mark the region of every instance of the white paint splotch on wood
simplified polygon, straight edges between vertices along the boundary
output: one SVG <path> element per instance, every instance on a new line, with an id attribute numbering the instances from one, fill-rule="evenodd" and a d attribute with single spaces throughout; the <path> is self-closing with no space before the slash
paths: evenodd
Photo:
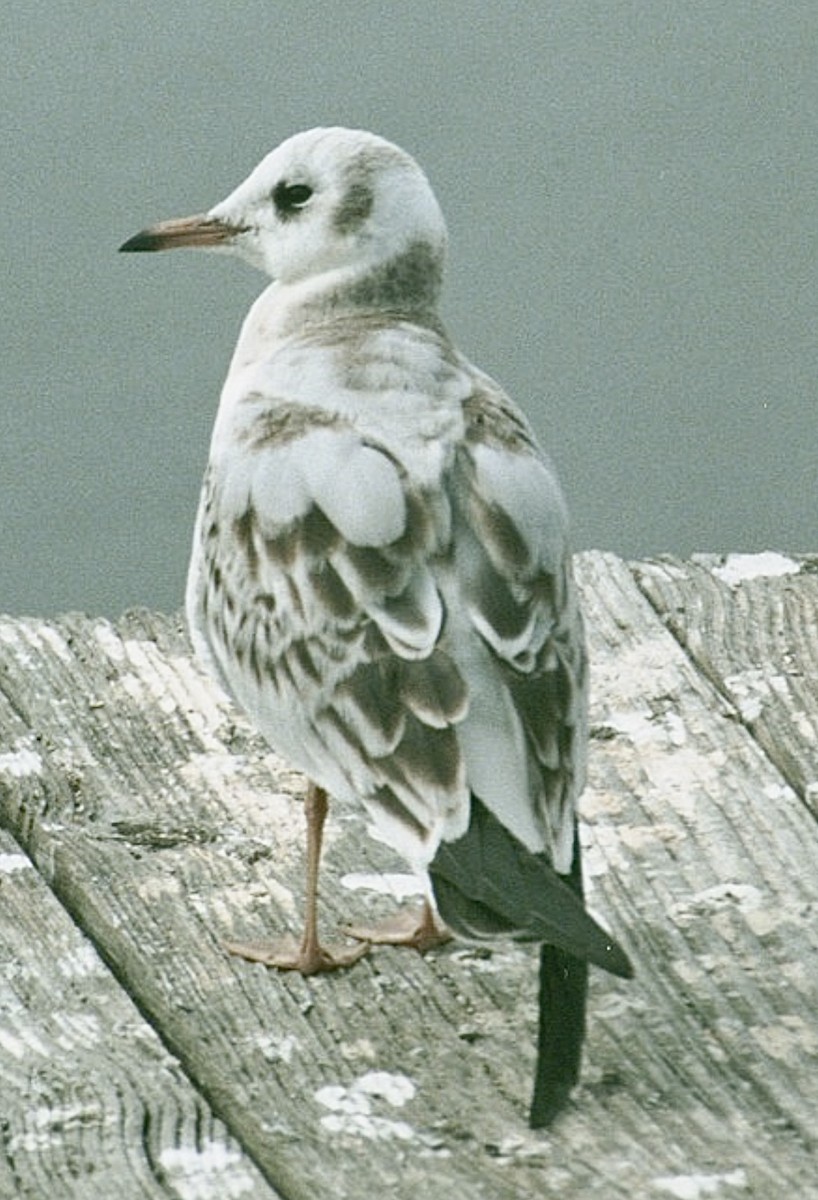
<path id="1" fill-rule="evenodd" d="M 135 612 L 117 623 L 72 616 L 52 621 L 0 620 L 0 755 L 36 755 L 38 770 L 0 772 L 0 813 L 19 844 L 0 847 L 7 859 L 31 856 L 40 874 L 15 865 L 0 874 L 0 901 L 11 886 L 36 884 L 49 903 L 27 903 L 26 941 L 48 947 L 49 930 L 64 923 L 81 941 L 25 968 L 35 980 L 19 994 L 28 1033 L 0 1019 L 0 1073 L 14 1084 L 17 1113 L 42 1111 L 33 1064 L 44 1045 L 74 1044 L 85 1083 L 64 1083 L 47 1105 L 72 1117 L 52 1123 L 27 1160 L 37 1196 L 44 1162 L 58 1184 L 104 1164 L 109 1193 L 160 1196 L 209 1195 L 200 1181 L 221 1177 L 251 1196 L 411 1197 L 511 1200 L 540 1195 L 646 1197 L 692 1188 L 721 1197 L 814 1196 L 814 1113 L 818 1104 L 816 923 L 806 917 L 818 904 L 816 824 L 807 807 L 808 737 L 818 706 L 804 679 L 816 647 L 800 650 L 794 634 L 816 628 L 815 578 L 808 571 L 727 583 L 701 564 L 626 564 L 596 553 L 578 558 L 593 661 L 593 730 L 590 782 L 582 806 L 589 904 L 626 944 L 639 972 L 630 985 L 593 972 L 586 1062 L 574 1105 L 549 1134 L 533 1135 L 524 1127 L 535 1038 L 535 954 L 521 946 L 473 949 L 455 943 L 426 957 L 380 948 L 352 972 L 306 980 L 230 959 L 220 942 L 298 928 L 303 880 L 302 780 L 271 754 L 192 661 L 177 619 Z M 334 809 L 321 884 L 325 927 L 391 912 L 406 868 L 369 839 L 362 811 Z M 759 719 L 742 718 L 724 679 L 751 670 L 782 676 L 787 686 L 767 683 Z M 9 1157 L 8 1125 L 0 1121 L 0 1197 L 19 1183 L 22 1159 Z M 28 961 L 0 911 L 7 979 Z M 775 711 L 783 759 L 772 756 L 758 724 Z M 117 1042 L 105 1021 L 117 998 L 128 1007 Z M 787 613 L 793 637 L 774 638 L 772 610 Z M 104 979 L 110 999 L 73 1002 Z M 743 621 L 753 656 L 735 655 Z M 141 1068 L 123 1066 L 127 1050 L 137 1053 Z M 785 729 L 787 707 L 804 712 Z"/>

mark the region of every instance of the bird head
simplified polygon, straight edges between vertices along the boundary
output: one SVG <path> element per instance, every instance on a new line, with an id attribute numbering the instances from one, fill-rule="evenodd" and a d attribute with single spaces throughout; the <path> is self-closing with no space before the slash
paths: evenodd
<path id="1" fill-rule="evenodd" d="M 266 156 L 251 173 L 228 197 L 203 214 L 162 222 L 142 230 L 119 248 L 124 251 L 151 251 L 183 247 L 200 247 L 237 254 L 285 286 L 331 273 L 356 277 L 422 247 L 427 262 L 441 266 L 447 236 L 443 216 L 427 178 L 412 157 L 391 143 L 369 132 L 339 128 L 317 128 L 291 137 Z"/>

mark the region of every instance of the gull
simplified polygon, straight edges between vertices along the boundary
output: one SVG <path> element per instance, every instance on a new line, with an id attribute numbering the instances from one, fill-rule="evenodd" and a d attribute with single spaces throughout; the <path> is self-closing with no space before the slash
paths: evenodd
<path id="1" fill-rule="evenodd" d="M 221 395 L 195 528 L 186 595 L 187 618 L 195 652 L 276 751 L 307 776 L 307 881 L 304 935 L 266 945 L 235 943 L 228 948 L 248 958 L 308 973 L 351 965 L 376 941 L 404 942 L 424 950 L 453 934 L 472 940 L 512 939 L 540 944 L 538 1054 L 530 1125 L 543 1128 L 562 1110 L 580 1073 L 589 961 L 623 978 L 633 974 L 628 957 L 584 909 L 576 804 L 584 782 L 587 736 L 587 655 L 569 548 L 567 511 L 555 474 L 525 416 L 497 384 L 456 350 L 437 314 L 447 232 L 440 208 L 424 172 L 408 154 L 372 132 L 320 127 L 286 139 L 223 201 L 204 214 L 152 225 L 123 244 L 124 252 L 200 247 L 238 255 L 273 278 L 245 318 Z M 352 930 L 360 943 L 349 948 L 321 944 L 317 924 L 318 867 L 328 798 L 364 805 L 376 836 L 394 848 L 426 882 L 424 909 L 376 928 Z"/>

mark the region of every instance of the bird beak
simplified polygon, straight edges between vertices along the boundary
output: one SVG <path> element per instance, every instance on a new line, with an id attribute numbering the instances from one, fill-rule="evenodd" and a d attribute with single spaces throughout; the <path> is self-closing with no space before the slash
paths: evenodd
<path id="1" fill-rule="evenodd" d="M 231 225 L 224 221 L 202 214 L 160 222 L 141 231 L 122 244 L 118 249 L 123 252 L 139 252 L 154 251 L 184 247 L 216 247 L 228 242 L 240 233 L 244 231 L 244 227 Z"/>

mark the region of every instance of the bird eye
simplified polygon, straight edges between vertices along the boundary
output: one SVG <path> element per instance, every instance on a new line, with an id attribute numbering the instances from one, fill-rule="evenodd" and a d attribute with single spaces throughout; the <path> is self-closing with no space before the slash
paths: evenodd
<path id="1" fill-rule="evenodd" d="M 312 196 L 314 190 L 307 184 L 289 184 L 284 181 L 280 181 L 273 190 L 272 199 L 279 214 L 285 217 L 304 207 Z"/>

